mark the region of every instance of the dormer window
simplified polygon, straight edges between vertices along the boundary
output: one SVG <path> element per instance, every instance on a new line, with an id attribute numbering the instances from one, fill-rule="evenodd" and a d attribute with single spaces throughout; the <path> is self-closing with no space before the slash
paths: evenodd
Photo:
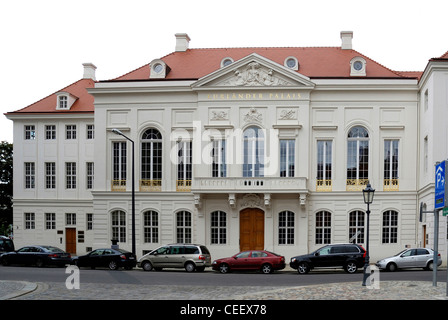
<path id="1" fill-rule="evenodd" d="M 235 61 L 231 58 L 229 57 L 225 57 L 227 58 L 222 59 L 221 64 L 221 68 L 224 67 L 228 66 L 229 65 Z"/>
<path id="2" fill-rule="evenodd" d="M 350 72 L 350 76 L 366 76 L 366 61 L 364 58 L 360 57 L 354 57 L 350 62 L 350 66 L 351 70 Z"/>
<path id="3" fill-rule="evenodd" d="M 284 66 L 292 70 L 296 70 L 296 72 L 299 68 L 299 64 L 298 61 L 296 57 L 290 56 L 291 57 L 287 57 L 284 61 Z"/>
<path id="4" fill-rule="evenodd" d="M 56 109 L 59 110 L 69 110 L 77 99 L 77 97 L 76 97 L 71 94 L 70 93 L 61 91 L 61 92 L 56 93 L 57 98 L 57 102 Z"/>
<path id="5" fill-rule="evenodd" d="M 162 78 L 162 79 L 166 77 L 170 70 L 170 69 L 163 60 L 159 59 L 154 59 L 150 64 L 150 78 Z"/>

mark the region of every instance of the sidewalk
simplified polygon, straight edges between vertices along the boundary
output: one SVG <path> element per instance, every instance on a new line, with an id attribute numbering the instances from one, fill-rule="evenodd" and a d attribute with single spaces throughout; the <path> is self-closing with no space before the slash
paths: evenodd
<path id="1" fill-rule="evenodd" d="M 438 283 L 436 288 L 430 282 L 400 281 L 381 281 L 378 289 L 371 289 L 362 286 L 360 282 L 338 283 L 333 283 L 322 285 L 298 286 L 294 287 L 238 286 L 219 287 L 207 286 L 150 286 L 150 290 L 144 285 L 83 284 L 79 290 L 68 290 L 63 283 L 34 283 L 19 281 L 0 281 L 0 300 L 131 300 L 448 300 L 446 293 L 446 283 Z"/>

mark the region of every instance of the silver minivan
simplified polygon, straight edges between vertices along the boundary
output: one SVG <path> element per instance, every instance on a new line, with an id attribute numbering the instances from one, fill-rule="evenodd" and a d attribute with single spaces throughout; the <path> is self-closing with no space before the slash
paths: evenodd
<path id="1" fill-rule="evenodd" d="M 146 271 L 157 270 L 161 270 L 164 268 L 185 268 L 186 272 L 199 271 L 204 271 L 205 267 L 211 267 L 211 256 L 209 251 L 206 246 L 194 244 L 170 244 L 158 248 L 150 252 L 139 259 L 138 264 L 139 267 Z"/>

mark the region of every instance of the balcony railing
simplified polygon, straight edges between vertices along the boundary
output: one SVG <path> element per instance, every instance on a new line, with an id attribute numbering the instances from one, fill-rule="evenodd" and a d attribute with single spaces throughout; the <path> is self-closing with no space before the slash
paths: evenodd
<path id="1" fill-rule="evenodd" d="M 140 180 L 140 191 L 143 192 L 155 192 L 162 191 L 162 180 L 147 180 L 144 179 Z"/>
<path id="2" fill-rule="evenodd" d="M 323 180 L 317 180 L 316 183 L 316 191 L 319 192 L 327 192 L 332 191 L 332 180 L 330 179 L 325 179 Z"/>
<path id="3" fill-rule="evenodd" d="M 192 181 L 190 180 L 177 180 L 176 187 L 176 191 L 181 192 L 189 192 L 191 191 Z"/>
<path id="4" fill-rule="evenodd" d="M 111 183 L 111 191 L 120 192 L 126 191 L 126 180 L 112 180 Z"/>
<path id="5" fill-rule="evenodd" d="M 346 191 L 361 191 L 365 188 L 369 181 L 369 179 L 347 179 L 346 186 Z"/>
<path id="6" fill-rule="evenodd" d="M 399 191 L 399 179 L 384 179 L 383 186 L 383 190 L 386 191 Z"/>
<path id="7" fill-rule="evenodd" d="M 297 193 L 307 191 L 307 179 L 302 177 L 289 178 L 281 177 L 265 177 L 253 178 L 235 177 L 221 178 L 199 177 L 194 179 L 191 191 L 199 193 L 203 192 L 218 193 L 235 193 L 242 192 L 240 193 L 254 192 L 267 193 L 295 192 Z"/>

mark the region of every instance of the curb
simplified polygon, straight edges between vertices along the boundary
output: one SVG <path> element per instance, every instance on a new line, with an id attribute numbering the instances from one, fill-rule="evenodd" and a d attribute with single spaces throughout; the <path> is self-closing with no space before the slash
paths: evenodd
<path id="1" fill-rule="evenodd" d="M 0 300 L 10 300 L 24 295 L 32 292 L 36 290 L 38 286 L 36 283 L 27 282 L 23 281 L 0 281 L 0 283 L 11 283 L 15 284 L 22 285 L 22 288 L 18 289 L 17 289 L 11 293 L 5 294 L 7 295 L 0 296 Z"/>

